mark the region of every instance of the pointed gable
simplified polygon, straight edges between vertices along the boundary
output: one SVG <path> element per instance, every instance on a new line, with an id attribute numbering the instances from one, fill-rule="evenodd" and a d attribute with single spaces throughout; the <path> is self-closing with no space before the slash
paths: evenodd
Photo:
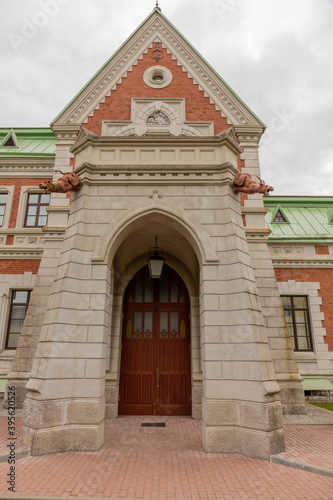
<path id="1" fill-rule="evenodd" d="M 278 208 L 278 209 L 275 214 L 273 219 L 272 222 L 277 223 L 285 223 L 287 222 L 286 218 L 283 213 L 281 209 L 282 208 Z"/>
<path id="2" fill-rule="evenodd" d="M 178 99 L 185 99 L 184 122 L 196 122 L 201 121 L 214 123 L 214 135 L 230 127 L 227 120 L 215 106 L 194 81 L 167 51 L 164 45 L 159 44 L 164 58 L 158 61 L 158 66 L 169 70 L 172 76 L 172 80 L 169 85 L 161 89 L 148 86 L 144 80 L 145 73 L 151 68 L 156 68 L 156 62 L 153 57 L 158 42 L 154 42 L 147 52 L 131 70 L 105 99 L 92 113 L 85 121 L 85 127 L 98 135 L 102 135 L 102 121 L 107 120 L 131 121 L 132 115 L 132 98 L 139 98 L 156 101 Z"/>
<path id="3" fill-rule="evenodd" d="M 198 126 L 193 132 L 191 122 L 206 122 L 212 124 L 212 134 L 217 134 L 233 125 L 264 128 L 263 124 L 173 26 L 157 7 L 101 69 L 58 116 L 52 125 L 79 125 L 84 123 L 86 128 L 98 135 L 103 134 L 102 123 L 107 120 L 123 122 L 132 120 L 132 98 L 151 99 L 147 104 L 164 99 L 184 99 L 185 108 L 178 112 L 186 115 L 181 118 L 189 123 L 184 134 L 189 135 L 198 133 Z M 171 81 L 160 87 L 158 82 L 159 74 L 155 75 L 156 83 L 147 81 L 147 70 L 161 66 L 171 73 Z"/>
<path id="4" fill-rule="evenodd" d="M 11 129 L 6 136 L 2 142 L 1 147 L 0 145 L 1 149 L 3 147 L 7 148 L 8 147 L 17 147 L 18 145 L 18 140 L 15 133 L 13 129 Z"/>

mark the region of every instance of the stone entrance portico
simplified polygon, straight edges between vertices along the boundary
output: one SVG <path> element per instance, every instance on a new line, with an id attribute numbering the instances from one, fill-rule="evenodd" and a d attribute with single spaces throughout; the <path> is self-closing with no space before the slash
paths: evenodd
<path id="1" fill-rule="evenodd" d="M 235 175 L 244 167 L 252 176 L 259 175 L 258 146 L 264 125 L 225 85 L 156 9 L 153 13 L 116 55 L 58 117 L 52 125 L 58 140 L 55 169 L 75 173 L 82 180 L 82 188 L 69 197 L 60 193 L 52 193 L 45 236 L 45 248 L 20 342 L 8 379 L 16 386 L 24 405 L 22 438 L 35 455 L 73 450 L 98 450 L 103 442 L 104 418 L 116 418 L 118 413 L 123 303 L 126 287 L 139 270 L 146 266 L 148 253 L 156 235 L 165 253 L 167 264 L 180 276 L 188 292 L 190 304 L 191 401 L 193 418 L 203 418 L 202 439 L 206 452 L 230 452 L 265 459 L 284 450 L 282 413 L 303 413 L 304 396 L 268 249 L 262 195 L 240 196 L 232 188 Z M 166 53 L 161 67 L 149 55 L 158 42 Z M 157 75 L 163 84 L 160 88 L 153 78 Z M 111 100 L 114 94 L 123 96 L 123 100 Z M 183 98 L 184 87 L 189 97 Z M 99 95 L 105 86 L 105 96 Z"/>
<path id="2" fill-rule="evenodd" d="M 160 162 L 143 172 L 141 166 L 110 167 L 108 157 L 98 165 L 93 162 L 112 147 L 117 156 L 138 147 L 143 155 L 148 141 L 133 140 L 124 147 L 118 139 L 96 138 L 90 135 L 81 136 L 72 149 L 81 165 L 76 171 L 83 183 L 82 190 L 72 195 L 70 217 L 29 381 L 23 421 L 24 442 L 31 445 L 35 454 L 78 449 L 97 450 L 103 441 L 103 422 L 105 411 L 105 375 L 106 371 L 107 416 L 116 417 L 119 381 L 122 299 L 127 283 L 146 261 L 148 249 L 156 233 L 166 253 L 167 262 L 182 276 L 190 294 L 191 306 L 191 348 L 193 416 L 203 417 L 203 443 L 207 451 L 237 452 L 265 459 L 283 449 L 282 413 L 277 384 L 239 204 L 238 196 L 232 192 L 231 184 L 236 171 L 236 154 L 241 151 L 229 131 L 216 138 L 198 143 L 194 139 L 167 140 L 169 149 L 190 150 L 198 157 L 198 168 L 187 165 L 184 158 L 180 167 Z M 216 165 L 199 164 L 208 147 L 216 159 Z M 155 140 L 156 149 L 165 147 L 165 140 Z M 201 406 L 201 372 L 203 397 Z"/>

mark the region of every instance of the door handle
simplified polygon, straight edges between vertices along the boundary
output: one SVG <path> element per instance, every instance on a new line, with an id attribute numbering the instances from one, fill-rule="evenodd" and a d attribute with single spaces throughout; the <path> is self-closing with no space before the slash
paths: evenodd
<path id="1" fill-rule="evenodd" d="M 156 383 L 158 388 L 159 386 L 159 379 L 160 375 L 159 375 L 160 373 L 158 368 L 157 367 L 156 374 Z"/>

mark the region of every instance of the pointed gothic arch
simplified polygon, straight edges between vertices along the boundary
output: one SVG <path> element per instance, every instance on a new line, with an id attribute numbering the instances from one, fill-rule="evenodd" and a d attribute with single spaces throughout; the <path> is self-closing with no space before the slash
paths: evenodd
<path id="1" fill-rule="evenodd" d="M 119 247 L 128 235 L 132 233 L 135 228 L 142 227 L 146 222 L 158 219 L 163 223 L 171 225 L 185 237 L 193 249 L 200 265 L 204 263 L 214 263 L 219 261 L 209 235 L 199 222 L 193 216 L 190 221 L 186 216 L 185 211 L 173 205 L 172 209 L 165 201 L 163 205 L 141 207 L 137 205 L 129 208 L 128 212 L 122 213 L 112 221 L 102 235 L 92 258 L 92 262 L 102 262 L 111 264 L 114 256 Z"/>

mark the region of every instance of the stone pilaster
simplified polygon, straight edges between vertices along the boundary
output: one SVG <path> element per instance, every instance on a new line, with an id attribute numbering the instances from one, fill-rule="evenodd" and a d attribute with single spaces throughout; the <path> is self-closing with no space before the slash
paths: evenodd
<path id="1" fill-rule="evenodd" d="M 284 313 L 272 262 L 267 243 L 267 237 L 257 234 L 253 230 L 249 237 L 249 246 L 262 310 L 263 314 L 277 381 L 281 389 L 281 401 L 284 414 L 305 414 L 305 404 L 304 391 L 294 353 L 292 344 L 286 324 Z"/>
<path id="2" fill-rule="evenodd" d="M 31 377 L 27 385 L 27 397 L 24 404 L 22 438 L 23 443 L 31 447 L 32 453 L 36 455 L 75 450 L 97 450 L 102 445 L 104 437 L 105 391 L 105 364 L 107 345 L 107 333 L 110 327 L 109 320 L 110 294 L 110 271 L 107 265 L 91 265 L 91 257 L 93 246 L 93 237 L 86 236 L 82 219 L 83 211 L 76 217 L 74 201 L 73 211 L 62 249 L 39 340 L 31 373 Z"/>
<path id="3" fill-rule="evenodd" d="M 16 408 L 22 408 L 26 393 L 25 387 L 29 379 L 33 361 L 37 346 L 47 306 L 50 291 L 52 286 L 63 239 L 63 233 L 62 231 L 52 236 L 46 236 L 45 241 L 45 247 L 34 287 L 19 341 L 11 367 L 11 369 L 7 377 L 8 385 L 16 387 Z M 7 398 L 7 392 L 5 398 L 5 405 Z"/>
<path id="4" fill-rule="evenodd" d="M 201 314 L 203 377 L 203 442 L 206 452 L 219 452 L 238 453 L 257 458 L 268 459 L 270 455 L 284 451 L 284 440 L 282 426 L 282 412 L 279 394 L 280 390 L 276 380 L 251 260 L 241 217 L 239 200 L 232 196 L 230 186 L 222 186 L 220 192 L 223 197 L 224 209 L 215 213 L 220 234 L 217 240 L 217 252 L 220 262 L 216 265 L 204 265 L 201 270 Z"/>

